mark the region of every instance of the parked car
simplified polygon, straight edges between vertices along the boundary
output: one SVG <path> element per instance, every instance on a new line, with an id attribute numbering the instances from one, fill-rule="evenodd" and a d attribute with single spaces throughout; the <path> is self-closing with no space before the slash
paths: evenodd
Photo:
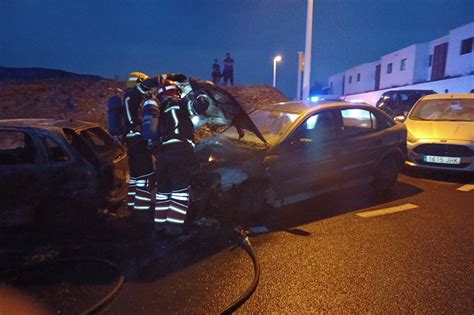
<path id="1" fill-rule="evenodd" d="M 110 135 L 97 124 L 68 120 L 42 119 L 14 119 L 0 121 L 0 211 L 1 215 L 0 224 L 5 226 L 39 224 L 75 224 L 92 218 L 98 207 L 113 206 L 123 203 L 127 193 L 126 176 L 127 172 L 126 153 L 120 144 L 115 143 Z"/>
<path id="2" fill-rule="evenodd" d="M 474 172 L 474 94 L 435 94 L 422 97 L 415 105 L 407 117 L 401 116 L 395 119 L 399 121 L 404 121 L 408 132 L 408 155 L 407 166 L 430 169 Z"/>
<path id="3" fill-rule="evenodd" d="M 214 207 L 226 208 L 235 206 L 242 212 L 257 213 L 266 204 L 279 207 L 301 201 L 320 194 L 366 183 L 372 184 L 376 191 L 382 193 L 386 192 L 392 187 L 405 160 L 406 152 L 406 130 L 403 124 L 397 124 L 386 114 L 374 107 L 366 104 L 354 104 L 343 102 L 322 101 L 317 103 L 309 102 L 285 102 L 264 107 L 253 112 L 249 116 L 263 137 L 248 133 L 243 136 L 232 127 L 220 134 L 201 141 L 196 148 L 201 174 L 195 178 L 204 181 L 194 186 L 203 188 L 194 192 L 195 202 L 202 212 Z"/>
<path id="4" fill-rule="evenodd" d="M 406 116 L 418 99 L 425 95 L 435 94 L 436 92 L 432 90 L 389 90 L 391 91 L 384 92 L 377 102 L 376 107 L 382 110 L 386 113 L 393 118 L 393 117 L 401 115 L 405 115 Z"/>

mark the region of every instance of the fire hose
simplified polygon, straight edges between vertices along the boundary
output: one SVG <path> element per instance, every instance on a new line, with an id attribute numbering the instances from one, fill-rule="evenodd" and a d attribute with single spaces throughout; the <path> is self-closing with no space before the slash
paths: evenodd
<path id="1" fill-rule="evenodd" d="M 120 275 L 112 290 L 105 296 L 93 305 L 88 308 L 80 313 L 82 315 L 86 315 L 97 314 L 104 310 L 114 299 L 118 294 L 120 290 L 123 286 L 125 281 L 125 277 L 119 270 L 117 265 L 110 261 L 102 258 L 92 257 L 71 257 L 67 258 L 55 258 L 50 260 L 37 262 L 27 266 L 18 269 L 10 270 L 1 272 L 0 274 L 15 272 L 19 272 L 31 269 L 43 267 L 60 263 L 79 262 L 93 262 L 100 263 L 106 265 L 115 271 Z"/>
<path id="2" fill-rule="evenodd" d="M 98 314 L 111 304 L 116 297 L 117 297 L 125 282 L 125 277 L 120 271 L 117 265 L 110 261 L 102 258 L 92 257 L 70 257 L 68 258 L 55 258 L 51 260 L 43 261 L 35 263 L 19 269 L 0 272 L 0 274 L 10 273 L 13 271 L 19 272 L 23 270 L 31 269 L 61 263 L 76 262 L 94 262 L 103 264 L 113 269 L 120 275 L 112 290 L 100 300 L 79 314 L 85 315 Z M 239 244 L 251 258 L 254 269 L 254 277 L 250 286 L 237 298 L 229 305 L 220 312 L 220 314 L 231 314 L 234 312 L 247 301 L 256 289 L 260 278 L 260 266 L 259 262 L 248 237 L 243 230 L 234 228 L 238 235 Z"/>
<path id="3" fill-rule="evenodd" d="M 243 293 L 235 300 L 228 306 L 219 313 L 222 314 L 230 314 L 234 312 L 242 305 L 247 301 L 256 289 L 260 278 L 260 265 L 254 250 L 250 242 L 248 237 L 243 230 L 234 228 L 234 230 L 239 233 L 240 246 L 245 250 L 247 254 L 251 257 L 254 269 L 254 277 L 252 282 L 248 289 Z"/>

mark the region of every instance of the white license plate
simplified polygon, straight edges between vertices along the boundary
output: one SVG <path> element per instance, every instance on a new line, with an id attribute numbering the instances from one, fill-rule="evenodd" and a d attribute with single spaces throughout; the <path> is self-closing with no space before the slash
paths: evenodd
<path id="1" fill-rule="evenodd" d="M 447 164 L 460 164 L 461 162 L 461 158 L 457 157 L 451 157 L 435 156 L 431 156 L 427 155 L 429 156 L 424 156 L 423 159 L 426 162 L 434 163 Z"/>

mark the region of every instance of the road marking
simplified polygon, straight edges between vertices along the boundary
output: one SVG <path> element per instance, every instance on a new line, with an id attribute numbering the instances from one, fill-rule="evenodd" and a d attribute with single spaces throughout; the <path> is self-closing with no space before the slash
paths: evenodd
<path id="1" fill-rule="evenodd" d="M 472 190 L 474 190 L 474 184 L 467 184 L 463 186 L 462 186 L 456 189 L 459 191 L 468 192 Z"/>
<path id="2" fill-rule="evenodd" d="M 356 215 L 363 218 L 367 218 L 371 217 L 384 215 L 408 210 L 418 208 L 418 206 L 413 204 L 407 204 L 381 209 L 370 211 L 356 213 Z"/>

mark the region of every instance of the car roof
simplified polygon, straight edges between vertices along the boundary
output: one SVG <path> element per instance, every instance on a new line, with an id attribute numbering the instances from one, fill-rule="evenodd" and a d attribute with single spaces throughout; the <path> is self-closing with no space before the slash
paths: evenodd
<path id="1" fill-rule="evenodd" d="M 472 93 L 468 93 L 460 94 L 462 93 L 456 94 L 451 94 L 434 94 L 423 96 L 422 100 L 445 99 L 450 99 L 454 98 L 459 99 L 474 99 L 474 94 Z"/>
<path id="2" fill-rule="evenodd" d="M 402 89 L 398 90 L 390 90 L 383 93 L 401 92 L 434 92 L 433 90 L 423 89 Z"/>
<path id="3" fill-rule="evenodd" d="M 77 120 L 69 119 L 54 119 L 32 118 L 27 118 L 25 119 L 4 119 L 0 120 L 0 127 L 14 127 L 27 128 L 46 129 L 53 130 L 58 129 L 67 128 L 75 130 L 80 130 L 93 127 L 98 127 L 99 125 L 95 123 L 81 121 Z"/>
<path id="4" fill-rule="evenodd" d="M 369 108 L 374 109 L 375 107 L 366 103 L 355 103 L 339 101 L 320 101 L 316 102 L 302 101 L 291 101 L 287 102 L 284 102 L 268 105 L 259 109 L 272 110 L 286 112 L 290 112 L 299 114 L 307 112 L 311 112 L 316 111 L 323 109 L 342 108 Z"/>

